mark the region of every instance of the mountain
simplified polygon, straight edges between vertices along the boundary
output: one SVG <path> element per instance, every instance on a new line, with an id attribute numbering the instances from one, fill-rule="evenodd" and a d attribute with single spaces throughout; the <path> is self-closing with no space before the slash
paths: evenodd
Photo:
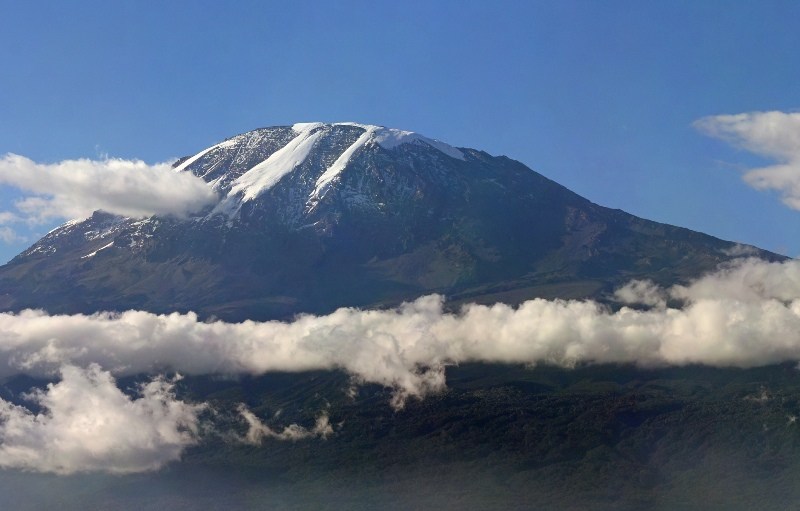
<path id="1" fill-rule="evenodd" d="M 190 172 L 206 181 L 220 196 L 218 204 L 186 217 L 125 218 L 99 211 L 86 220 L 64 223 L 0 269 L 0 309 L 44 308 L 53 313 L 91 312 L 101 310 L 143 309 L 155 312 L 188 311 L 229 320 L 285 318 L 299 312 L 325 313 L 341 306 L 385 306 L 430 293 L 443 293 L 455 304 L 467 301 L 517 303 L 533 297 L 602 298 L 616 286 L 634 277 L 670 284 L 695 277 L 744 252 L 775 260 L 778 256 L 681 228 L 644 220 L 621 211 L 598 206 L 510 158 L 467 148 L 457 148 L 412 132 L 352 123 L 306 123 L 259 129 L 236 136 L 175 163 L 176 172 Z"/>
<path id="2" fill-rule="evenodd" d="M 796 429 L 800 403 L 796 361 L 750 368 L 691 365 L 649 366 L 579 362 L 571 369 L 544 364 L 466 362 L 446 364 L 446 388 L 394 409 L 393 388 L 362 381 L 342 368 L 249 374 L 204 374 L 190 369 L 175 385 L 177 399 L 208 404 L 208 422 L 180 460 L 156 473 L 131 475 L 79 474 L 63 477 L 0 469 L 0 508 L 7 509 L 432 509 L 545 509 L 618 510 L 795 509 L 800 498 L 800 438 Z M 239 135 L 175 163 L 176 171 L 199 175 L 220 195 L 217 204 L 187 217 L 126 218 L 102 212 L 57 228 L 0 269 L 0 310 L 42 307 L 56 314 L 137 308 L 158 312 L 188 310 L 229 320 L 283 318 L 299 312 L 326 312 L 344 305 L 385 306 L 433 292 L 446 294 L 452 307 L 467 301 L 516 303 L 535 296 L 608 298 L 612 289 L 632 278 L 649 278 L 663 285 L 685 282 L 735 257 L 753 255 L 777 261 L 781 256 L 598 206 L 511 159 L 448 145 L 413 133 L 380 127 L 346 123 L 298 125 L 260 129 Z M 235 434 L 245 435 L 242 405 L 273 431 L 313 426 L 323 412 L 333 430 L 327 438 L 267 438 L 257 446 L 235 441 Z M 0 379 L 0 398 L 21 407 L 40 406 L 30 388 L 49 389 L 53 379 L 18 373 Z M 120 375 L 118 387 L 133 396 L 151 378 L 146 375 Z M 45 340 L 41 357 L 58 359 L 66 351 Z M 21 371 L 36 359 L 19 357 L 12 362 Z M 682 329 L 701 340 L 707 329 Z M 43 412 L 25 423 L 48 423 Z M 93 399 L 83 388 L 75 399 Z"/>

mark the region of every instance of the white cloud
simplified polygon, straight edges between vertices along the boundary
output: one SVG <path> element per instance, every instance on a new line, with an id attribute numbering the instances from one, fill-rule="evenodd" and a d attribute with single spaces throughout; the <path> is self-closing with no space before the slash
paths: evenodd
<path id="1" fill-rule="evenodd" d="M 723 253 L 731 257 L 758 257 L 759 249 L 753 246 L 739 243 L 735 243 L 731 248 L 722 250 Z"/>
<path id="2" fill-rule="evenodd" d="M 26 241 L 25 237 L 18 234 L 16 230 L 6 224 L 13 224 L 22 221 L 21 217 L 14 213 L 9 211 L 0 211 L 0 240 L 8 244 L 16 243 Z"/>
<path id="3" fill-rule="evenodd" d="M 752 259 L 743 259 L 690 285 L 661 290 L 650 284 L 639 289 L 639 295 L 660 307 L 639 311 L 626 307 L 614 312 L 594 302 L 534 299 L 515 308 L 504 304 L 467 306 L 457 314 L 445 313 L 441 296 L 427 296 L 392 310 L 341 309 L 325 316 L 302 316 L 291 322 L 204 323 L 193 314 L 157 315 L 137 310 L 116 314 L 52 316 L 38 310 L 15 314 L 0 314 L 0 377 L 23 372 L 35 375 L 49 374 L 65 363 L 86 367 L 95 362 L 117 374 L 152 373 L 168 369 L 190 374 L 235 373 L 262 374 L 267 372 L 342 369 L 351 374 L 355 381 L 375 383 L 396 389 L 394 404 L 401 407 L 405 399 L 444 389 L 446 365 L 473 362 L 573 365 L 577 363 L 636 363 L 644 366 L 697 363 L 719 366 L 749 367 L 800 359 L 800 262 L 770 263 Z M 666 307 L 661 301 L 667 296 L 685 302 L 682 309 Z"/>
<path id="4" fill-rule="evenodd" d="M 7 226 L 0 226 L 0 239 L 5 243 L 9 244 L 21 242 L 25 241 L 27 239 L 25 237 L 20 235 L 13 229 Z"/>
<path id="5" fill-rule="evenodd" d="M 694 123 L 695 127 L 707 135 L 727 141 L 736 146 L 777 161 L 778 164 L 750 170 L 744 174 L 743 179 L 751 186 L 760 190 L 775 190 L 780 193 L 782 201 L 791 208 L 800 210 L 800 113 L 787 113 L 776 111 L 769 112 L 755 112 L 732 115 L 721 115 L 702 118 Z"/>
<path id="6" fill-rule="evenodd" d="M 735 261 L 724 265 L 714 272 L 697 279 L 686 286 L 673 286 L 668 293 L 674 298 L 694 303 L 706 300 L 724 300 L 758 305 L 774 301 L 789 306 L 800 298 L 800 260 L 790 260 L 782 263 L 762 261 L 754 258 Z"/>
<path id="7" fill-rule="evenodd" d="M 442 298 L 433 294 L 390 310 L 341 309 L 325 316 L 302 316 L 291 322 L 202 323 L 194 314 L 157 315 L 140 311 L 111 314 L 52 316 L 40 311 L 0 314 L 0 378 L 23 372 L 36 376 L 61 374 L 61 381 L 31 395 L 40 413 L 0 400 L 0 467 L 67 474 L 82 471 L 136 472 L 156 469 L 179 458 L 184 449 L 198 441 L 199 415 L 205 405 L 184 403 L 173 395 L 172 383 L 158 377 L 142 387 L 138 398 L 130 398 L 117 388 L 112 376 L 173 370 L 194 374 L 260 374 L 272 371 L 339 369 L 349 372 L 355 382 L 379 383 L 396 390 L 391 404 L 400 408 L 409 396 L 421 397 L 445 388 L 445 366 L 469 362 L 547 364 L 570 367 L 580 363 L 632 363 L 644 366 L 697 363 L 718 366 L 750 367 L 800 359 L 800 261 L 772 263 L 755 259 L 740 259 L 685 286 L 663 289 L 650 282 L 634 282 L 618 291 L 617 297 L 627 303 L 642 302 L 653 307 L 644 311 L 623 307 L 616 311 L 591 301 L 531 300 L 516 307 L 505 305 L 468 305 L 457 313 L 444 312 Z M 315 437 L 327 438 L 333 431 L 326 413 L 320 415 L 313 426 L 270 427 L 243 405 L 237 411 L 249 429 L 237 440 L 257 446 L 267 439 L 295 441 Z M 667 306 L 682 301 L 682 309 Z"/>
<path id="8" fill-rule="evenodd" d="M 310 429 L 294 424 L 284 427 L 281 431 L 277 431 L 264 424 L 255 414 L 242 404 L 238 409 L 241 416 L 248 425 L 248 430 L 241 441 L 253 445 L 261 445 L 265 439 L 269 438 L 273 439 L 295 441 L 316 437 L 320 437 L 324 439 L 333 434 L 333 430 L 330 424 L 328 415 L 324 413 L 317 417 L 314 426 Z"/>
<path id="9" fill-rule="evenodd" d="M 0 211 L 0 225 L 3 225 L 11 223 L 16 223 L 22 220 L 18 215 L 12 212 L 6 211 Z"/>
<path id="10" fill-rule="evenodd" d="M 665 290 L 648 280 L 633 280 L 615 291 L 614 296 L 617 301 L 626 304 L 639 304 L 661 308 L 666 306 L 667 300 L 667 294 Z"/>
<path id="11" fill-rule="evenodd" d="M 170 382 L 158 377 L 140 388 L 140 397 L 132 399 L 118 389 L 110 373 L 103 371 L 97 365 L 91 364 L 85 369 L 69 366 L 61 368 L 61 381 L 33 393 L 28 397 L 42 409 L 37 413 L 0 399 L 0 467 L 63 474 L 90 471 L 104 471 L 121 474 L 154 470 L 171 461 L 179 459 L 183 450 L 196 442 L 198 415 L 203 406 L 189 404 L 175 399 Z"/>
<path id="12" fill-rule="evenodd" d="M 161 214 L 183 215 L 200 209 L 217 201 L 215 194 L 203 180 L 187 172 L 175 172 L 169 163 L 150 165 L 138 160 L 106 159 L 102 160 L 78 159 L 49 164 L 37 163 L 25 157 L 13 154 L 7 154 L 0 158 L 0 183 L 19 189 L 24 195 L 14 203 L 18 212 L 0 212 L 0 223 L 12 221 L 25 221 L 29 223 L 43 223 L 54 219 L 71 218 L 85 218 L 98 209 L 125 216 L 139 217 Z"/>

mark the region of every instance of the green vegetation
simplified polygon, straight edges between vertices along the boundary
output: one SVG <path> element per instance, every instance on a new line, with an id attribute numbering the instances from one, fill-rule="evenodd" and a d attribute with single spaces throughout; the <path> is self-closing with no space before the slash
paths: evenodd
<path id="1" fill-rule="evenodd" d="M 344 394 L 349 382 L 344 374 L 273 375 L 238 381 L 185 381 L 187 395 L 210 400 L 221 409 L 230 409 L 233 403 L 242 401 L 276 429 L 293 421 L 310 427 L 319 412 L 326 409 L 337 432 L 331 438 L 293 442 L 267 441 L 260 447 L 235 445 L 216 439 L 189 452 L 183 464 L 218 469 L 237 467 L 243 477 L 292 485 L 345 483 L 361 496 L 414 484 L 453 492 L 452 508 L 470 501 L 474 507 L 589 509 L 731 509 L 787 508 L 800 497 L 800 424 L 793 419 L 800 414 L 800 374 L 792 364 L 749 370 L 690 367 L 649 370 L 614 366 L 584 367 L 573 370 L 477 365 L 449 369 L 447 392 L 409 403 L 399 412 L 389 408 L 389 390 L 372 386 L 362 387 L 353 401 Z M 389 500 L 401 509 L 407 496 L 401 492 Z"/>

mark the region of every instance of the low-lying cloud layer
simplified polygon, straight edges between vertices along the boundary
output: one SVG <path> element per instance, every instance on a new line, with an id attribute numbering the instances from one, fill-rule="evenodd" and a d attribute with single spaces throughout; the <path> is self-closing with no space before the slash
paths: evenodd
<path id="1" fill-rule="evenodd" d="M 748 367 L 796 359 L 800 354 L 800 262 L 770 263 L 750 258 L 687 285 L 664 289 L 647 283 L 631 283 L 617 293 L 621 301 L 644 303 L 654 307 L 646 311 L 626 307 L 614 312 L 592 301 L 531 300 L 515 308 L 507 305 L 467 305 L 458 314 L 444 313 L 442 297 L 433 294 L 390 310 L 363 310 L 344 308 L 325 316 L 302 315 L 292 322 L 202 323 L 193 313 L 160 315 L 139 311 L 110 314 L 60 316 L 38 311 L 0 314 L 0 377 L 23 372 L 34 375 L 48 375 L 66 363 L 86 367 L 94 362 L 117 375 L 174 371 L 192 374 L 261 374 L 266 372 L 343 369 L 362 381 L 386 385 L 407 396 L 418 396 L 444 388 L 444 366 L 473 361 L 534 364 L 545 363 L 568 367 L 578 363 L 634 363 L 648 365 L 696 363 Z M 685 302 L 682 308 L 667 308 L 667 300 Z"/>
<path id="2" fill-rule="evenodd" d="M 86 367 L 95 362 L 116 375 L 173 371 L 192 374 L 261 374 L 271 371 L 299 371 L 341 368 L 360 380 L 393 387 L 404 396 L 421 396 L 444 387 L 444 366 L 466 362 L 548 363 L 568 367 L 578 363 L 635 363 L 646 366 L 695 363 L 748 367 L 795 359 L 800 355 L 800 262 L 771 263 L 748 258 L 688 285 L 662 289 L 650 283 L 632 283 L 616 293 L 619 301 L 641 303 L 654 307 L 646 311 L 624 307 L 614 313 L 596 302 L 533 299 L 515 308 L 507 305 L 468 305 L 455 315 L 443 312 L 443 298 L 433 294 L 390 310 L 340 309 L 326 316 L 301 316 L 292 322 L 204 323 L 193 314 L 160 315 L 139 311 L 110 314 L 52 316 L 39 310 L 0 315 L 0 377 L 14 374 L 49 375 L 66 363 Z M 666 308 L 668 299 L 684 301 L 682 308 Z"/>
<path id="3" fill-rule="evenodd" d="M 62 218 L 86 218 L 98 209 L 125 216 L 142 217 L 157 214 L 183 215 L 195 211 L 215 202 L 217 198 L 207 183 L 188 172 L 175 172 L 169 163 L 149 165 L 141 161 L 108 158 L 101 160 L 78 159 L 49 164 L 37 163 L 21 155 L 7 154 L 0 158 L 0 183 L 19 189 L 24 194 L 15 204 L 16 212 L 0 212 L 0 224 L 23 222 L 34 224 Z M 7 233 L 3 237 L 11 236 Z"/>
<path id="4" fill-rule="evenodd" d="M 736 146 L 777 161 L 778 164 L 750 170 L 744 174 L 743 179 L 751 186 L 760 190 L 775 190 L 779 192 L 784 203 L 791 208 L 800 210 L 800 113 L 786 113 L 778 111 L 755 112 L 732 115 L 722 115 L 706 117 L 695 122 L 695 127 L 710 136 L 724 140 Z"/>
<path id="5" fill-rule="evenodd" d="M 595 302 L 534 299 L 515 308 L 505 305 L 468 305 L 457 313 L 444 313 L 442 296 L 427 296 L 392 310 L 341 309 L 325 316 L 302 316 L 291 322 L 204 323 L 193 314 L 157 315 L 139 311 L 111 314 L 52 316 L 38 310 L 0 316 L 0 377 L 23 372 L 33 375 L 51 375 L 67 364 L 62 381 L 35 398 L 51 413 L 52 419 L 34 418 L 29 412 L 4 403 L 0 432 L 4 450 L 23 441 L 46 443 L 69 430 L 83 413 L 106 409 L 127 421 L 136 421 L 135 409 L 162 409 L 162 415 L 146 415 L 169 434 L 162 437 L 166 459 L 173 459 L 190 440 L 197 409 L 175 400 L 162 380 L 156 380 L 150 394 L 144 393 L 140 401 L 131 401 L 116 390 L 110 376 L 171 371 L 194 374 L 261 374 L 272 371 L 345 370 L 358 382 L 376 383 L 395 389 L 393 404 L 400 407 L 409 396 L 421 397 L 445 388 L 445 366 L 467 362 L 551 364 L 567 367 L 582 363 L 632 363 L 644 366 L 697 363 L 718 366 L 750 367 L 800 359 L 800 262 L 771 263 L 754 259 L 743 259 L 688 285 L 662 288 L 648 282 L 633 282 L 616 292 L 617 302 L 638 305 L 614 310 Z M 245 408 L 239 412 L 249 428 L 245 440 L 256 445 L 267 438 L 290 440 L 330 434 L 324 415 L 314 428 L 270 429 Z M 70 408 L 67 404 L 79 400 L 78 391 L 86 386 L 104 390 L 98 406 L 92 409 Z M 78 457 L 77 465 L 125 472 L 127 465 Z M 150 467 L 154 461 L 145 452 L 132 467 Z M 127 424 L 122 432 L 110 427 L 109 436 L 123 438 L 131 428 Z M 9 456 L 2 450 L 0 458 L 20 460 Z M 144 441 L 131 444 L 132 453 Z M 15 460 L 10 466 L 27 466 Z"/>

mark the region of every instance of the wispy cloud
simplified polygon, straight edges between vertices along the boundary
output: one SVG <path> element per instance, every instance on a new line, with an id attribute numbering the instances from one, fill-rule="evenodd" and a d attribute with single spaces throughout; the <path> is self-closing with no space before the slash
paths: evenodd
<path id="1" fill-rule="evenodd" d="M 0 212 L 0 223 L 23 222 L 31 224 L 42 223 L 58 219 L 85 218 L 98 209 L 126 216 L 139 217 L 161 214 L 183 215 L 197 210 L 216 201 L 216 195 L 203 180 L 187 172 L 175 172 L 169 163 L 149 165 L 141 161 L 108 158 L 101 160 L 77 159 L 48 164 L 35 162 L 21 155 L 7 154 L 0 158 L 0 183 L 19 189 L 22 195 L 14 204 L 16 211 Z"/>
<path id="2" fill-rule="evenodd" d="M 0 241 L 9 244 L 26 241 L 26 238 L 18 233 L 17 230 L 8 225 L 22 222 L 24 220 L 18 215 L 9 211 L 0 211 Z"/>
<path id="3" fill-rule="evenodd" d="M 774 190 L 779 193 L 783 202 L 792 209 L 800 210 L 800 113 L 786 113 L 778 111 L 755 112 L 732 115 L 721 115 L 705 117 L 695 122 L 694 126 L 707 135 L 724 140 L 736 146 L 768 158 L 776 160 L 777 164 L 750 170 L 743 175 L 743 179 L 751 186 L 760 190 Z"/>
<path id="4" fill-rule="evenodd" d="M 296 424 L 292 424 L 279 431 L 274 430 L 265 424 L 252 412 L 245 405 L 241 404 L 238 409 L 241 416 L 248 426 L 248 430 L 241 440 L 246 443 L 253 445 L 261 445 L 265 439 L 270 439 L 296 441 L 317 437 L 326 438 L 333 433 L 333 429 L 330 424 L 328 415 L 324 413 L 317 417 L 315 424 L 312 428 L 306 428 Z"/>
<path id="5" fill-rule="evenodd" d="M 175 398 L 172 383 L 162 378 L 157 378 L 140 387 L 140 397 L 130 398 L 118 389 L 111 374 L 92 364 L 83 369 L 69 365 L 61 369 L 61 382 L 49 385 L 47 389 L 33 392 L 28 398 L 42 408 L 38 414 L 0 399 L 0 467 L 63 474 L 92 471 L 103 471 L 121 474 L 154 470 L 171 461 L 177 460 L 186 447 L 197 442 L 198 415 L 203 406 L 186 403 Z"/>
<path id="6" fill-rule="evenodd" d="M 27 239 L 25 237 L 17 233 L 17 231 L 10 227 L 6 226 L 0 226 L 0 241 L 9 244 L 21 242 L 25 241 Z"/>

